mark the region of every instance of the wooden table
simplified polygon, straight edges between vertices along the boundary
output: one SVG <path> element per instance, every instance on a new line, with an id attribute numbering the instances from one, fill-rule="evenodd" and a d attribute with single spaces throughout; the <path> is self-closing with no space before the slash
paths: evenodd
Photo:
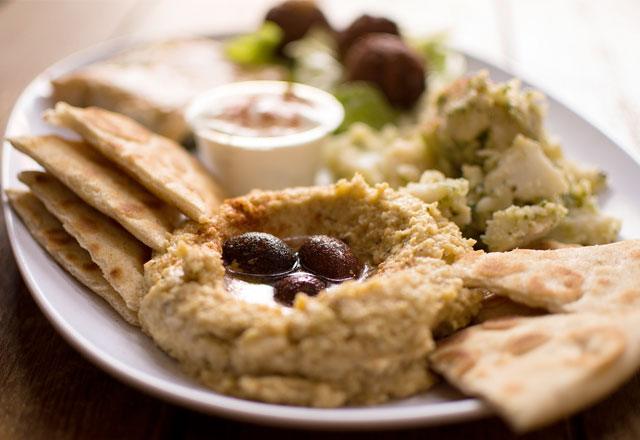
<path id="1" fill-rule="evenodd" d="M 455 45 L 522 72 L 587 116 L 623 146 L 640 150 L 640 45 L 640 3 L 634 0 L 596 1 L 511 1 L 507 0 L 435 1 L 414 0 L 404 1 L 327 0 L 321 4 L 336 25 L 345 24 L 363 10 L 395 17 L 412 33 L 426 33 L 449 28 Z M 38 309 L 22 282 L 10 251 L 4 227 L 0 227 L 0 438 L 215 438 L 273 436 L 284 438 L 398 438 L 509 438 L 514 435 L 496 418 L 443 427 L 379 433 L 323 433 L 267 428 L 203 415 L 168 404 L 121 384 L 85 360 L 60 338 Z M 0 126 L 4 126 L 9 112 L 20 90 L 43 68 L 66 54 L 118 35 L 165 36 L 182 32 L 208 33 L 237 31 L 255 26 L 270 3 L 257 0 L 211 1 L 117 1 L 0 1 Z M 583 438 L 640 439 L 640 375 L 634 379 L 609 398 L 581 414 L 539 432 L 528 434 L 526 438 L 555 439 Z"/>

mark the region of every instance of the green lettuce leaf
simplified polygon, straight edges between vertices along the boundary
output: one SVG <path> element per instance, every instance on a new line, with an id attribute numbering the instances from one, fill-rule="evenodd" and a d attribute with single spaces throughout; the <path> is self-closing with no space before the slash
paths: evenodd
<path id="1" fill-rule="evenodd" d="M 397 113 L 386 99 L 382 92 L 374 86 L 363 82 L 352 82 L 338 85 L 333 91 L 334 96 L 342 103 L 345 111 L 345 116 L 341 125 L 337 130 L 338 132 L 346 130 L 349 126 L 356 122 L 362 122 L 376 129 L 380 129 L 387 124 L 393 123 L 396 119 Z"/>
<path id="2" fill-rule="evenodd" d="M 279 26 L 271 22 L 265 22 L 256 32 L 239 36 L 228 41 L 225 46 L 225 54 L 230 60 L 239 64 L 250 65 L 257 65 L 273 63 L 277 61 L 277 49 L 281 42 L 283 37 L 283 32 Z"/>

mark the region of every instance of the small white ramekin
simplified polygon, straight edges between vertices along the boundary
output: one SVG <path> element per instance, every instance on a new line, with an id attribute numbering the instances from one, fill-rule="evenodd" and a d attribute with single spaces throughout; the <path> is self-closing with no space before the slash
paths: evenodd
<path id="1" fill-rule="evenodd" d="M 330 94 L 317 88 L 301 84 L 281 81 L 248 81 L 223 85 L 202 94 L 192 101 L 186 111 L 186 118 L 195 135 L 199 157 L 212 173 L 230 196 L 242 195 L 253 189 L 280 189 L 288 187 L 313 185 L 322 162 L 321 144 L 324 139 L 340 125 L 344 116 L 344 110 L 341 104 Z M 214 111 L 231 98 L 264 94 L 283 94 L 288 91 L 309 102 L 314 108 L 314 117 L 318 125 L 301 132 L 279 136 L 258 137 L 232 135 L 199 126 L 199 118 Z"/>

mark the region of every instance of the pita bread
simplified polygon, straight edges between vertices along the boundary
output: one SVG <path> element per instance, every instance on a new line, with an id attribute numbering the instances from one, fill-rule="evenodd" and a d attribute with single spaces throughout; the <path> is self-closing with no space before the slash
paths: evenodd
<path id="1" fill-rule="evenodd" d="M 97 153 L 88 144 L 69 141 L 56 136 L 44 136 L 40 137 L 20 137 L 9 140 L 17 149 L 30 156 L 71 189 L 87 203 L 108 216 L 114 219 L 141 241 L 150 247 L 161 251 L 167 243 L 167 239 L 179 217 L 179 212 L 158 199 L 133 180 L 115 168 L 103 157 Z"/>
<path id="2" fill-rule="evenodd" d="M 157 133 L 175 140 L 185 140 L 190 130 L 182 112 L 187 104 L 197 95 L 221 84 L 243 80 L 269 79 L 276 80 L 286 79 L 287 70 L 280 66 L 268 66 L 248 69 L 230 62 L 224 52 L 224 46 L 221 42 L 206 38 L 183 38 L 146 44 L 132 48 L 111 58 L 76 70 L 52 81 L 55 101 L 63 101 L 80 107 L 97 106 L 129 116 Z"/>
<path id="3" fill-rule="evenodd" d="M 463 392 L 485 398 L 519 432 L 534 429 L 558 420 L 595 402 L 612 391 L 632 376 L 640 364 L 640 314 L 586 314 L 565 314 L 489 321 L 466 329 L 443 341 L 430 357 L 432 367 Z"/>
<path id="4" fill-rule="evenodd" d="M 481 307 L 474 319 L 474 323 L 480 323 L 491 320 L 512 317 L 537 316 L 546 314 L 545 309 L 532 308 L 522 304 L 517 303 L 506 297 L 487 292 L 486 293 L 481 303 Z"/>
<path id="5" fill-rule="evenodd" d="M 542 239 L 529 244 L 527 247 L 528 249 L 545 250 L 553 250 L 557 249 L 566 248 L 580 247 L 583 245 L 572 243 L 565 243 L 550 239 Z"/>
<path id="6" fill-rule="evenodd" d="M 181 146 L 170 139 L 154 134 L 128 117 L 94 107 L 82 109 L 63 103 L 57 103 L 54 109 L 46 112 L 45 117 L 49 122 L 74 130 L 103 154 L 159 198 L 176 207 L 193 220 L 200 222 L 204 222 L 213 215 L 223 199 L 222 192 L 201 164 Z"/>
<path id="7" fill-rule="evenodd" d="M 22 219 L 27 228 L 39 244 L 66 270 L 80 282 L 107 302 L 115 310 L 121 315 L 124 320 L 133 325 L 139 326 L 137 314 L 128 308 L 121 297 L 103 277 L 99 268 L 91 259 L 89 253 L 78 244 L 76 240 L 65 231 L 60 223 L 32 193 L 20 191 L 6 190 L 7 195 L 14 209 Z"/>
<path id="8" fill-rule="evenodd" d="M 59 181 L 49 174 L 35 171 L 27 171 L 19 174 L 19 179 L 28 186 L 31 190 L 45 205 L 50 212 L 61 221 L 65 230 L 77 240 L 81 247 L 88 251 L 92 259 L 100 268 L 105 278 L 122 297 L 129 309 L 138 311 L 140 301 L 146 292 L 143 273 L 143 264 L 150 259 L 150 250 L 112 220 L 87 205 Z"/>
<path id="9" fill-rule="evenodd" d="M 577 247 L 552 250 L 529 250 L 519 249 L 507 252 L 486 253 L 476 252 L 463 256 L 454 266 L 467 287 L 484 288 L 501 295 L 507 296 L 514 301 L 533 307 L 543 308 L 553 312 L 580 312 L 602 310 L 626 310 L 633 308 L 640 310 L 640 288 L 637 283 L 640 278 L 640 240 L 628 240 L 606 245 Z"/>

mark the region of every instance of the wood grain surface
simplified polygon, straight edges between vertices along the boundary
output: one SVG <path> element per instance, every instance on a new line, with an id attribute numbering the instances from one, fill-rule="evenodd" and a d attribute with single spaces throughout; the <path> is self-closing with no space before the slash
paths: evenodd
<path id="1" fill-rule="evenodd" d="M 312 432 L 265 427 L 199 414 L 158 400 L 120 383 L 85 360 L 58 335 L 39 310 L 24 285 L 10 251 L 3 220 L 0 220 L 0 397 L 0 439 L 205 438 L 353 438 L 357 439 L 426 438 L 483 439 L 515 437 L 497 417 L 444 427 L 378 432 Z M 392 1 L 330 0 L 320 2 L 330 18 L 339 27 L 363 11 L 395 17 L 409 32 L 420 35 L 448 29 L 455 45 L 522 72 L 596 123 L 617 142 L 640 152 L 640 62 L 640 2 L 633 0 L 592 1 L 476 0 L 463 1 L 403 0 Z M 7 116 L 21 90 L 43 68 L 65 55 L 112 37 L 133 34 L 146 37 L 162 37 L 182 33 L 224 33 L 249 29 L 259 21 L 272 1 L 248 0 L 174 1 L 90 0 L 86 1 L 0 1 L 0 126 L 5 127 Z M 590 409 L 549 428 L 521 437 L 529 439 L 640 439 L 640 379 L 639 375 L 618 391 Z"/>

